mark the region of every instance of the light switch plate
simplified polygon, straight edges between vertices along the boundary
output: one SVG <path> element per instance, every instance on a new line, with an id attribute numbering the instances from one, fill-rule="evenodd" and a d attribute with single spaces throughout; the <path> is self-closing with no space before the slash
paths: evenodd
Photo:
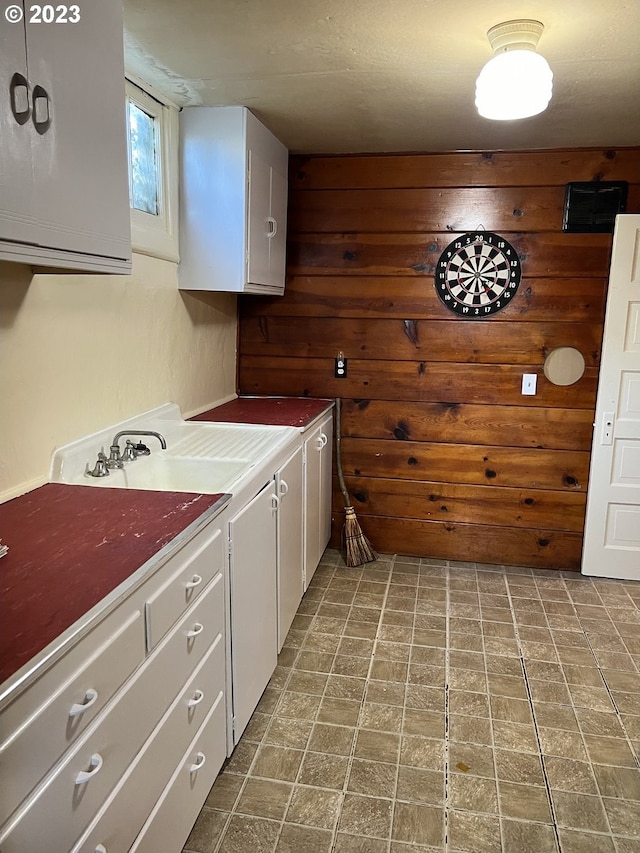
<path id="1" fill-rule="evenodd" d="M 536 395 L 537 374 L 523 374 L 522 381 L 522 395 Z"/>

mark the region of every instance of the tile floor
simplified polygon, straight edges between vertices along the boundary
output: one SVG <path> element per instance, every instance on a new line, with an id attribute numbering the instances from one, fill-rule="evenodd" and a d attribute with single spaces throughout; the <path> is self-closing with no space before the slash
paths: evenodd
<path id="1" fill-rule="evenodd" d="M 530 569 L 386 556 L 360 569 L 346 568 L 338 551 L 328 550 L 300 606 L 271 681 L 236 750 L 218 778 L 184 848 L 185 853 L 547 853 L 638 853 L 640 846 L 640 584 Z"/>

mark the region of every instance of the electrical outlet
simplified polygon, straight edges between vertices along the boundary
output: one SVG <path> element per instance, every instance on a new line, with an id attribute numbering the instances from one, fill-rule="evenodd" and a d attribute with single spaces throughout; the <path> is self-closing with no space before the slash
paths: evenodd
<path id="1" fill-rule="evenodd" d="M 522 379 L 522 395 L 536 395 L 537 374 L 523 374 Z"/>
<path id="2" fill-rule="evenodd" d="M 335 359 L 335 365 L 334 374 L 335 378 L 347 378 L 347 359 L 343 357 L 339 357 Z"/>

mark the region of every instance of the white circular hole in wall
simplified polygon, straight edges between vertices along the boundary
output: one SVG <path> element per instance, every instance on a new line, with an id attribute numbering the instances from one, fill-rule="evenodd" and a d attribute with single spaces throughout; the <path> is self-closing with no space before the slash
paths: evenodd
<path id="1" fill-rule="evenodd" d="M 572 347 L 558 347 L 550 352 L 547 356 L 544 363 L 544 373 L 547 379 L 555 385 L 564 386 L 573 384 L 583 377 L 585 369 L 585 361 L 580 351 Z"/>

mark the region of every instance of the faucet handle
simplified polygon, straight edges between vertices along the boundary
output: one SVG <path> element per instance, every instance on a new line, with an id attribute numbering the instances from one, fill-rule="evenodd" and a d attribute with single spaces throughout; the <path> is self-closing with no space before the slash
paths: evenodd
<path id="1" fill-rule="evenodd" d="M 97 460 L 93 470 L 87 472 L 91 477 L 104 477 L 109 475 L 109 471 L 107 463 L 107 458 L 105 454 L 99 451 Z"/>
<path id="2" fill-rule="evenodd" d="M 151 452 L 148 446 L 141 442 L 133 445 L 136 456 L 142 455 L 146 456 L 150 455 Z"/>
<path id="3" fill-rule="evenodd" d="M 110 445 L 110 456 L 106 462 L 107 468 L 123 468 L 124 464 L 121 457 L 120 453 L 120 449 L 118 444 Z"/>
<path id="4" fill-rule="evenodd" d="M 138 455 L 137 450 L 134 444 L 129 440 L 126 441 L 126 446 L 122 454 L 122 462 L 130 462 L 135 460 Z"/>

